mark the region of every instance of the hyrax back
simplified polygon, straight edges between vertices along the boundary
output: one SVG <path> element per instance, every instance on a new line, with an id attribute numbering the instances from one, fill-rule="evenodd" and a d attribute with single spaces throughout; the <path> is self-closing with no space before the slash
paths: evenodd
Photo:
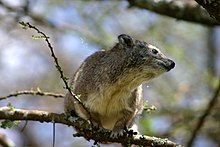
<path id="1" fill-rule="evenodd" d="M 91 115 L 91 121 L 95 124 L 112 131 L 111 137 L 115 137 L 122 134 L 125 128 L 130 128 L 133 124 L 134 119 L 142 112 L 143 104 L 141 84 L 150 80 L 175 67 L 175 63 L 160 52 L 156 47 L 145 42 L 144 41 L 134 40 L 128 35 L 123 34 L 118 36 L 119 41 L 112 49 L 105 51 L 99 51 L 93 54 L 86 59 L 74 75 L 71 85 L 73 93 L 80 95 L 80 99 L 90 113 Z M 88 121 L 89 116 L 83 108 L 79 104 L 75 102 L 74 98 L 67 94 L 65 98 L 65 111 L 71 114 L 71 111 L 75 111 L 77 115 Z"/>

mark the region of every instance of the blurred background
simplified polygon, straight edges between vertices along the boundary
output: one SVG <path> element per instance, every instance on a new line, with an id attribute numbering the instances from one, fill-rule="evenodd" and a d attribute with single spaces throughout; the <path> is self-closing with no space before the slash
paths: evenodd
<path id="1" fill-rule="evenodd" d="M 149 11 L 136 8 L 128 8 L 129 5 L 127 1 L 108 0 L 100 1 L 74 0 L 1 0 L 0 7 L 0 96 L 5 96 L 20 90 L 35 90 L 39 87 L 43 91 L 48 91 L 56 93 L 67 93 L 55 67 L 48 47 L 43 39 L 33 39 L 31 35 L 38 35 L 32 30 L 23 30 L 18 22 L 23 21 L 32 23 L 48 35 L 63 70 L 66 76 L 71 77 L 76 70 L 85 58 L 98 50 L 111 48 L 117 41 L 117 36 L 122 33 L 128 34 L 139 40 L 144 40 L 158 47 L 165 54 L 176 62 L 175 69 L 144 85 L 144 98 L 148 103 L 149 106 L 155 105 L 158 109 L 149 113 L 145 112 L 138 122 L 139 128 L 141 133 L 146 135 L 167 138 L 182 145 L 186 145 L 195 126 L 200 116 L 202 115 L 208 104 L 218 83 L 218 77 L 220 74 L 220 29 L 182 21 L 164 16 L 158 15 Z M 10 129 L 4 129 L 0 128 L 0 133 L 5 133 L 7 137 L 14 141 L 17 147 L 29 146 L 36 147 L 47 147 L 52 146 L 52 124 L 48 123 L 30 122 L 22 133 L 21 130 L 25 123 L 24 121 L 17 127 Z M 5 106 L 10 102 L 15 108 L 30 109 L 36 109 L 60 113 L 64 112 L 63 107 L 63 98 L 33 96 L 20 96 L 0 101 L 0 107 Z M 220 103 L 218 101 L 195 140 L 194 147 L 220 147 Z M 64 125 L 56 124 L 56 147 L 60 146 L 67 147 L 71 146 L 82 147 L 91 146 L 93 142 L 88 142 L 82 138 L 73 138 L 74 129 Z"/>

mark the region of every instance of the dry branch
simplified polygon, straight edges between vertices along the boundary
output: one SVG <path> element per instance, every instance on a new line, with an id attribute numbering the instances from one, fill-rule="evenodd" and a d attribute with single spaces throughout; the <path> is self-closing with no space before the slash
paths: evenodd
<path id="1" fill-rule="evenodd" d="M 24 5 L 19 7 L 15 6 L 12 6 L 5 2 L 1 0 L 0 1 L 0 5 L 4 10 L 5 8 L 8 12 L 12 12 L 16 14 L 17 15 L 11 15 L 15 17 L 15 22 L 16 24 L 18 20 L 19 20 L 24 16 L 28 16 L 33 20 L 39 24 L 42 25 L 46 25 L 52 28 L 54 28 L 55 27 L 53 23 L 47 20 L 42 16 L 38 14 L 32 12 L 29 4 L 29 0 L 26 0 L 26 3 L 22 4 Z"/>
<path id="2" fill-rule="evenodd" d="M 195 1 L 207 10 L 210 15 L 211 16 L 218 20 L 220 23 L 220 0 L 195 0 Z"/>
<path id="3" fill-rule="evenodd" d="M 16 97 L 22 95 L 31 95 L 46 96 L 51 96 L 57 98 L 63 98 L 64 96 L 63 94 L 59 94 L 50 92 L 42 92 L 41 90 L 37 89 L 36 91 L 34 90 L 17 91 L 17 92 L 9 94 L 10 95 L 4 96 L 0 96 L 0 100 L 8 99 L 8 98 L 12 97 Z"/>
<path id="4" fill-rule="evenodd" d="M 202 127 L 205 122 L 205 120 L 210 113 L 213 108 L 217 102 L 218 99 L 220 94 L 220 76 L 219 78 L 219 83 L 211 99 L 210 100 L 210 101 L 206 109 L 201 117 L 198 121 L 195 128 L 192 132 L 192 134 L 187 145 L 187 147 L 191 147 L 192 146 L 195 139 L 199 131 Z"/>
<path id="5" fill-rule="evenodd" d="M 154 147 L 179 147 L 181 146 L 167 139 L 161 139 L 159 138 L 140 135 L 127 136 L 123 136 L 119 138 L 115 138 L 115 139 L 109 137 L 110 135 L 110 131 L 105 130 L 101 131 L 95 131 L 91 129 L 89 123 L 79 118 L 68 117 L 64 114 L 51 113 L 51 112 L 35 110 L 34 110 L 12 109 L 8 107 L 1 107 L 0 110 L 0 120 L 9 120 L 14 121 L 19 120 L 23 120 L 38 121 L 42 123 L 44 122 L 53 123 L 58 123 L 74 127 L 80 129 L 80 134 L 74 135 L 75 136 L 82 136 L 89 140 L 91 139 L 96 141 L 97 142 L 116 142 L 124 144 L 132 144 L 145 146 Z"/>
<path id="6" fill-rule="evenodd" d="M 220 22 L 210 17 L 206 10 L 199 6 L 196 2 L 187 0 L 126 0 L 129 2 L 130 6 L 131 7 L 135 6 L 136 7 L 146 9 L 159 14 L 168 16 L 174 18 L 175 18 L 178 20 L 183 20 L 196 23 L 212 26 L 220 25 Z M 198 1 L 200 0 L 196 0 Z"/>

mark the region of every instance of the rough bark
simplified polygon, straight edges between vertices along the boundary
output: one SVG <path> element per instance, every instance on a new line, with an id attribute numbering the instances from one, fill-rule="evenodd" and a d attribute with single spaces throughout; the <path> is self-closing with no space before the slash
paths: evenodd
<path id="1" fill-rule="evenodd" d="M 68 117 L 64 114 L 51 113 L 51 112 L 35 110 L 11 109 L 13 108 L 7 107 L 1 107 L 0 110 L 0 120 L 10 120 L 12 121 L 21 120 L 38 121 L 42 123 L 45 122 L 55 123 L 59 123 L 77 128 L 77 130 L 79 130 L 81 131 L 73 136 L 78 137 L 82 136 L 88 140 L 92 139 L 96 141 L 97 142 L 116 142 L 129 146 L 132 144 L 153 147 L 175 147 L 179 146 L 180 147 L 181 146 L 167 139 L 163 139 L 141 135 L 130 135 L 117 138 L 110 138 L 110 131 L 105 130 L 101 131 L 96 131 L 90 128 L 90 127 L 89 123 L 79 118 Z"/>
<path id="2" fill-rule="evenodd" d="M 210 16 L 205 9 L 204 9 L 194 1 L 190 0 L 128 0 L 130 7 L 136 7 L 149 10 L 155 12 L 159 14 L 168 16 L 174 18 L 178 20 L 182 20 L 205 25 L 212 26 L 220 25 L 220 22 L 219 22 L 211 17 Z M 210 4 L 208 4 L 209 8 L 208 6 L 209 9 L 213 8 L 213 11 L 216 10 L 216 15 L 218 10 L 220 10 L 220 7 L 217 11 L 217 8 L 216 8 L 219 4 L 216 6 L 214 7 L 210 5 L 215 5 L 212 3 Z M 202 0 L 196 0 L 199 1 L 204 1 Z M 201 5 L 203 6 L 205 4 Z"/>
<path id="3" fill-rule="evenodd" d="M 196 2 L 207 10 L 210 15 L 211 16 L 218 20 L 220 23 L 220 0 L 195 0 Z"/>

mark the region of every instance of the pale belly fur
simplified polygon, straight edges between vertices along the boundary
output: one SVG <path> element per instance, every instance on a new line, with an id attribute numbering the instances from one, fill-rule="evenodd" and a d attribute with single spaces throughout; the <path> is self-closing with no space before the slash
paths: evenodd
<path id="1" fill-rule="evenodd" d="M 121 118 L 124 114 L 123 115 L 122 110 L 129 110 L 134 112 L 134 114 L 137 114 L 139 110 L 132 110 L 129 106 L 128 102 L 131 95 L 131 90 L 129 89 L 112 87 L 110 90 L 108 87 L 108 89 L 101 91 L 102 95 L 97 94 L 91 94 L 89 97 L 87 102 L 86 103 L 86 107 L 87 107 L 92 111 L 98 114 L 99 114 L 99 118 L 101 121 L 103 127 L 107 129 L 112 130 L 117 120 Z M 143 87 L 139 86 L 138 91 L 139 91 L 139 95 L 137 95 L 136 102 L 137 103 L 133 105 L 136 105 L 142 101 L 142 88 Z"/>
<path id="2" fill-rule="evenodd" d="M 119 89 L 110 89 L 112 90 L 107 89 L 103 91 L 98 94 L 91 94 L 89 97 L 87 102 L 86 103 L 86 107 L 87 107 L 92 111 L 99 114 L 99 118 L 101 121 L 103 127 L 107 129 L 112 130 L 116 121 L 124 114 L 120 113 L 123 111 L 121 110 L 131 110 L 131 109 L 128 104 L 128 100 L 127 100 L 130 96 L 131 95 L 130 91 L 126 91 L 128 90 L 117 88 Z M 99 94 L 101 93 L 102 95 Z"/>

